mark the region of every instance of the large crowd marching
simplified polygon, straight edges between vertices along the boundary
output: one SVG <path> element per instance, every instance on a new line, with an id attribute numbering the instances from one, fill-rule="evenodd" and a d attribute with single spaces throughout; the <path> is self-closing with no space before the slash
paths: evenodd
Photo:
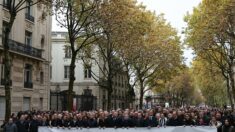
<path id="1" fill-rule="evenodd" d="M 141 110 L 127 109 L 123 110 L 119 109 L 110 111 L 99 110 L 95 111 L 71 112 L 65 111 L 61 112 L 51 111 L 35 111 L 19 112 L 16 114 L 12 114 L 11 118 L 1 126 L 4 130 L 4 132 L 37 132 L 39 126 L 60 127 L 68 127 L 91 128 L 100 127 L 104 128 L 109 127 L 113 128 L 132 127 L 155 127 L 178 126 L 210 126 L 217 127 L 219 132 L 235 132 L 235 113 L 230 110 L 210 108 L 181 108 L 177 109 L 171 108 L 160 108 L 152 109 Z"/>

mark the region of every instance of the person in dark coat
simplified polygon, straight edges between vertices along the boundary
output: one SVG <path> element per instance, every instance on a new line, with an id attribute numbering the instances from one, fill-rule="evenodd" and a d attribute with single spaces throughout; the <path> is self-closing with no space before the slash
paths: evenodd
<path id="1" fill-rule="evenodd" d="M 110 127 L 112 127 L 116 128 L 121 127 L 121 123 L 122 121 L 120 117 L 118 117 L 118 113 L 116 112 L 114 112 L 112 119 L 110 122 Z"/>
<path id="2" fill-rule="evenodd" d="M 124 116 L 122 120 L 122 127 L 133 127 L 134 125 L 133 121 L 132 120 L 129 116 L 128 114 L 124 114 Z"/>
<path id="3" fill-rule="evenodd" d="M 191 118 L 190 118 L 188 114 L 186 114 L 184 119 L 183 120 L 183 125 L 188 126 L 195 125 L 195 124 Z"/>
<path id="4" fill-rule="evenodd" d="M 149 116 L 146 120 L 147 126 L 150 127 L 156 127 L 158 125 L 156 117 L 155 118 L 154 114 L 152 110 L 149 112 Z"/>
<path id="5" fill-rule="evenodd" d="M 138 127 L 144 127 L 144 120 L 141 113 L 138 113 L 137 119 L 134 120 L 135 126 Z"/>
<path id="6" fill-rule="evenodd" d="M 112 120 L 112 116 L 107 113 L 109 112 L 105 112 L 105 127 L 111 127 L 112 123 L 111 125 Z"/>
<path id="7" fill-rule="evenodd" d="M 84 123 L 82 119 L 82 115 L 80 114 L 77 115 L 76 127 L 84 127 Z"/>
<path id="8" fill-rule="evenodd" d="M 37 119 L 36 115 L 34 115 L 32 120 L 30 122 L 29 132 L 38 132 L 38 126 L 40 125 Z"/>
<path id="9" fill-rule="evenodd" d="M 72 120 L 70 122 L 70 126 L 73 127 L 77 127 L 76 122 L 77 124 L 77 117 L 75 116 L 73 116 Z"/>
<path id="10" fill-rule="evenodd" d="M 217 131 L 220 132 L 235 132 L 235 127 L 231 125 L 231 123 L 229 119 L 225 119 L 224 124 L 225 125 L 220 125 L 222 126 L 218 127 Z"/>
<path id="11" fill-rule="evenodd" d="M 57 127 L 57 115 L 55 114 L 54 116 L 53 114 L 50 125 L 54 127 Z"/>
<path id="12" fill-rule="evenodd" d="M 184 124 L 178 119 L 178 118 L 175 111 L 174 113 L 173 111 L 172 116 L 173 117 L 170 117 L 167 123 L 167 126 L 180 126 Z"/>
<path id="13" fill-rule="evenodd" d="M 18 131 L 19 132 L 28 132 L 29 125 L 25 120 L 25 119 L 24 115 L 21 115 L 20 120 L 19 119 L 16 123 Z"/>
<path id="14" fill-rule="evenodd" d="M 106 127 L 105 116 L 105 114 L 104 113 L 100 113 L 98 120 L 97 118 L 97 123 L 99 127 Z"/>
<path id="15" fill-rule="evenodd" d="M 44 116 L 42 119 L 41 123 L 40 121 L 40 126 L 49 126 L 49 122 L 47 118 Z"/>
<path id="16" fill-rule="evenodd" d="M 56 120 L 56 126 L 59 127 L 63 127 L 62 115 L 60 114 L 59 114 Z"/>
<path id="17" fill-rule="evenodd" d="M 95 119 L 95 115 L 92 113 L 90 113 L 90 118 L 88 120 L 88 125 L 91 129 L 92 128 L 99 126 L 97 124 L 97 120 Z"/>
<path id="18" fill-rule="evenodd" d="M 62 127 L 70 127 L 70 121 L 67 116 L 64 116 L 62 120 Z"/>
<path id="19" fill-rule="evenodd" d="M 3 128 L 3 132 L 18 132 L 16 124 L 14 123 L 12 118 L 9 118 L 9 119 L 8 123 L 5 124 Z"/>

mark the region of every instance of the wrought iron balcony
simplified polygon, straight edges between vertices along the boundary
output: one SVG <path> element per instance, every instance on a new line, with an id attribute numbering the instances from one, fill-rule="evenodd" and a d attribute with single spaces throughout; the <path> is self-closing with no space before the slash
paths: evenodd
<path id="1" fill-rule="evenodd" d="M 24 88 L 33 88 L 33 83 L 31 82 L 24 82 Z"/>
<path id="2" fill-rule="evenodd" d="M 27 13 L 25 13 L 25 19 L 30 20 L 28 21 L 34 22 L 34 17 L 31 15 Z"/>
<path id="3" fill-rule="evenodd" d="M 42 58 L 42 50 L 40 49 L 35 48 L 24 44 L 22 44 L 18 42 L 11 40 L 9 40 L 9 49 L 16 52 L 31 56 L 33 57 Z"/>
<path id="4" fill-rule="evenodd" d="M 5 79 L 1 79 L 1 81 L 0 85 L 5 85 Z M 10 80 L 10 86 L 12 86 L 12 80 Z"/>

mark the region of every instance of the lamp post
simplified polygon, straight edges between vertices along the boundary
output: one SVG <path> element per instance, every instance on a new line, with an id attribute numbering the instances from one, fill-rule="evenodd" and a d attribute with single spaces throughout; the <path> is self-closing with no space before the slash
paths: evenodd
<path id="1" fill-rule="evenodd" d="M 60 85 L 58 83 L 56 86 L 56 90 L 57 102 L 57 112 L 58 110 L 59 103 L 58 100 L 59 102 L 58 96 L 59 98 L 60 89 Z"/>

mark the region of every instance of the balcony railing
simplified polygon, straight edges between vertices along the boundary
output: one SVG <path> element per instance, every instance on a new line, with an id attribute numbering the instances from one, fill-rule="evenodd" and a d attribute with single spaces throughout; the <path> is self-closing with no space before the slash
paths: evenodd
<path id="1" fill-rule="evenodd" d="M 22 44 L 18 42 L 11 40 L 9 40 L 9 49 L 16 52 L 31 56 L 33 57 L 42 58 L 42 50 L 40 49 L 35 48 L 24 44 Z"/>
<path id="2" fill-rule="evenodd" d="M 25 13 L 25 19 L 30 20 L 28 21 L 34 22 L 34 17 L 27 13 Z"/>
<path id="3" fill-rule="evenodd" d="M 1 81 L 0 85 L 5 85 L 5 79 L 1 79 Z M 8 85 L 12 86 L 12 80 L 11 79 L 9 83 L 11 83 Z"/>
<path id="4" fill-rule="evenodd" d="M 31 82 L 24 82 L 24 88 L 33 88 L 33 83 Z"/>

